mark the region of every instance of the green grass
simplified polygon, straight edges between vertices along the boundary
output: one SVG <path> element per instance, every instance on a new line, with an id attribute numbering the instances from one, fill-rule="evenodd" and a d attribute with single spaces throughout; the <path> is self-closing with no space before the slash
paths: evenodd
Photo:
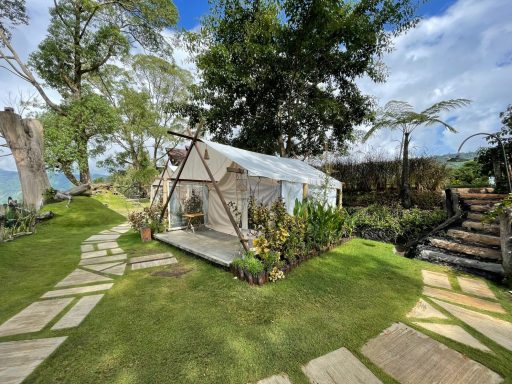
<path id="1" fill-rule="evenodd" d="M 75 197 L 67 209 L 66 202 L 47 205 L 44 209 L 53 211 L 56 216 L 50 220 L 37 225 L 36 234 L 19 238 L 14 241 L 0 244 L 0 279 L 2 286 L 0 297 L 0 323 L 4 321 L 37 299 L 76 267 L 80 258 L 80 243 L 88 237 L 106 228 L 125 221 L 123 217 L 112 211 L 106 209 L 98 202 L 89 198 L 81 197 Z"/>
<path id="2" fill-rule="evenodd" d="M 134 211 L 143 210 L 141 209 L 149 205 L 149 199 L 141 199 L 138 201 L 128 200 L 121 195 L 112 193 L 111 191 L 102 191 L 99 194 L 95 194 L 93 198 L 100 202 L 110 209 L 116 212 L 125 217 L 127 217 L 130 212 Z"/>
<path id="3" fill-rule="evenodd" d="M 130 232 L 119 238 L 119 245 L 132 256 L 170 250 L 179 260 L 179 265 L 129 272 L 124 277 L 120 277 L 91 314 L 78 328 L 62 331 L 45 330 L 30 337 L 68 336 L 67 341 L 28 378 L 27 383 L 161 383 L 249 383 L 280 372 L 287 372 L 294 384 L 308 383 L 300 368 L 310 360 L 343 346 L 348 348 L 386 383 L 394 382 L 360 354 L 361 345 L 398 320 L 410 324 L 405 315 L 415 304 L 422 291 L 421 269 L 450 271 L 446 268 L 400 257 L 394 254 L 392 245 L 359 239 L 351 240 L 332 251 L 312 259 L 290 273 L 284 281 L 256 288 L 236 280 L 225 270 L 157 242 L 141 243 L 138 234 Z M 493 349 L 494 355 L 482 353 L 425 331 L 430 335 L 489 367 L 508 379 L 512 378 L 512 354 L 471 331 Z M 505 290 L 492 285 L 509 314 L 501 317 L 511 321 L 512 306 Z M 180 277 L 152 276 L 153 271 L 181 268 L 191 270 Z M 99 226 L 82 228 L 88 235 L 113 225 L 106 222 Z M 29 279 L 38 271 L 26 269 L 18 278 Z M 69 263 L 68 272 L 75 266 L 79 256 L 71 256 L 75 264 Z M 53 284 L 66 274 L 63 269 L 60 277 L 51 278 Z M 14 336 L 5 340 L 24 339 L 28 336 Z M 114 214 L 103 208 L 103 217 Z M 77 238 L 74 247 L 77 251 L 81 239 Z M 39 287 L 39 295 L 49 287 Z M 21 262 L 15 268 L 24 268 Z M 90 210 L 84 205 L 84 213 Z"/>

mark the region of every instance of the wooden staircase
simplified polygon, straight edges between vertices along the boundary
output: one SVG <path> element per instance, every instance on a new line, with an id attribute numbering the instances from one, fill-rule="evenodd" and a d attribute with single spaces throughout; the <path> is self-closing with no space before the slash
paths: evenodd
<path id="1" fill-rule="evenodd" d="M 482 223 L 483 219 L 492 206 L 508 195 L 502 194 L 495 194 L 488 188 L 483 189 L 460 189 L 456 190 L 462 212 L 462 219 L 443 230 L 427 238 L 416 250 L 416 257 L 423 260 L 439 263 L 448 264 L 460 269 L 494 279 L 501 279 L 503 275 L 502 259 L 499 224 L 497 222 L 489 224 Z"/>

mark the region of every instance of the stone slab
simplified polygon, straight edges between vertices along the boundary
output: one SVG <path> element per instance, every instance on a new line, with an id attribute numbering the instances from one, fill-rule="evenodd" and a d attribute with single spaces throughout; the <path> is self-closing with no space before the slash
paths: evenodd
<path id="1" fill-rule="evenodd" d="M 472 294 L 478 296 L 484 297 L 486 298 L 497 299 L 493 292 L 490 289 L 484 281 L 472 278 L 458 277 L 458 282 L 462 290 L 466 293 Z"/>
<path id="2" fill-rule="evenodd" d="M 426 319 L 430 318 L 445 319 L 449 318 L 436 309 L 431 305 L 423 299 L 419 299 L 415 306 L 413 308 L 406 316 L 412 318 Z"/>
<path id="3" fill-rule="evenodd" d="M 475 338 L 461 327 L 457 325 L 449 324 L 430 323 L 420 322 L 414 322 L 414 324 L 438 334 L 445 337 L 479 350 L 487 352 L 490 352 L 490 349 Z"/>
<path id="4" fill-rule="evenodd" d="M 485 300 L 457 293 L 429 287 L 424 287 L 423 294 L 430 297 L 437 298 L 442 300 L 449 301 L 459 304 L 473 307 L 478 309 L 483 310 L 501 313 L 506 313 L 502 306 L 498 303 L 492 302 Z"/>
<path id="5" fill-rule="evenodd" d="M 439 305 L 448 311 L 453 315 L 474 329 L 508 350 L 512 351 L 512 323 L 484 314 L 444 302 L 437 300 L 433 300 Z"/>
<path id="6" fill-rule="evenodd" d="M 120 233 L 110 230 L 105 230 L 98 233 L 101 234 L 116 235 Z"/>
<path id="7" fill-rule="evenodd" d="M 40 331 L 51 321 L 68 305 L 72 302 L 73 298 L 65 298 L 43 301 L 39 301 L 31 304 L 20 312 L 5 322 L 0 327 L 0 337 L 27 333 Z"/>
<path id="8" fill-rule="evenodd" d="M 94 250 L 96 251 L 86 252 L 82 253 L 81 258 L 84 259 L 93 258 L 98 257 L 107 256 L 107 251 L 105 250 Z"/>
<path id="9" fill-rule="evenodd" d="M 43 298 L 49 298 L 73 295 L 101 291 L 110 289 L 113 285 L 113 283 L 102 284 L 82 287 L 70 288 L 50 291 L 41 296 Z"/>
<path id="10" fill-rule="evenodd" d="M 305 374 L 311 383 L 334 384 L 379 384 L 383 383 L 346 348 L 342 348 L 315 359 L 306 364 L 302 369 Z"/>
<path id="11" fill-rule="evenodd" d="M 105 242 L 106 241 L 110 241 L 117 240 L 120 236 L 120 234 L 115 234 L 105 235 L 97 234 L 99 235 L 94 235 L 86 239 L 85 242 L 96 242 L 101 241 Z"/>
<path id="12" fill-rule="evenodd" d="M 124 251 L 120 248 L 112 248 L 114 249 L 110 249 L 110 253 L 113 254 L 117 254 L 124 253 Z"/>
<path id="13" fill-rule="evenodd" d="M 115 241 L 110 241 L 112 242 L 97 243 L 96 245 L 99 250 L 105 250 L 109 249 L 118 248 L 119 247 L 117 242 Z"/>
<path id="14" fill-rule="evenodd" d="M 144 256 L 134 257 L 130 258 L 130 264 L 138 263 L 142 262 L 149 261 L 164 259 L 173 257 L 174 256 L 170 253 L 163 253 L 159 254 L 156 254 Z"/>
<path id="15" fill-rule="evenodd" d="M 257 382 L 257 384 L 292 384 L 289 378 L 286 374 L 282 373 L 282 374 L 272 376 L 265 379 L 263 379 Z"/>
<path id="16" fill-rule="evenodd" d="M 126 267 L 126 263 L 122 263 L 122 264 L 117 265 L 104 270 L 103 272 L 105 273 L 112 274 L 120 276 L 124 275 L 125 269 Z"/>
<path id="17" fill-rule="evenodd" d="M 95 249 L 93 244 L 85 244 L 81 245 L 81 252 L 90 252 L 95 250 L 93 249 Z"/>
<path id="18" fill-rule="evenodd" d="M 102 271 L 109 268 L 123 263 L 121 262 L 117 261 L 119 262 L 115 262 L 100 264 L 96 264 L 86 265 L 82 267 L 84 268 L 96 271 Z"/>
<path id="19" fill-rule="evenodd" d="M 423 281 L 425 285 L 429 285 L 431 286 L 449 289 L 452 289 L 451 285 L 448 278 L 448 275 L 444 273 L 430 271 L 426 270 L 422 270 Z"/>
<path id="20" fill-rule="evenodd" d="M 100 282 L 107 281 L 111 281 L 112 279 L 108 277 L 97 274 L 93 272 L 86 271 L 81 269 L 76 269 L 62 280 L 56 284 L 56 287 L 61 287 L 81 285 Z"/>
<path id="21" fill-rule="evenodd" d="M 81 260 L 79 264 L 81 266 L 89 265 L 94 264 L 105 263 L 115 261 L 120 261 L 128 259 L 126 254 L 117 254 L 119 255 L 108 256 Z"/>
<path id="22" fill-rule="evenodd" d="M 5 384 L 18 384 L 23 382 L 25 378 L 33 372 L 36 367 L 40 364 L 66 340 L 66 337 L 61 337 L 38 339 L 33 340 L 13 341 L 0 343 L 0 383 Z"/>
<path id="23" fill-rule="evenodd" d="M 130 230 L 130 226 L 129 225 L 127 226 L 118 226 L 111 228 L 111 232 L 112 231 L 120 233 L 125 233 L 129 231 Z"/>
<path id="24" fill-rule="evenodd" d="M 372 362 L 401 384 L 424 384 L 439 383 L 462 384 L 495 384 L 500 383 L 504 380 L 496 373 L 479 363 L 419 332 L 401 323 L 395 323 L 363 346 L 362 351 Z"/>
<path id="25" fill-rule="evenodd" d="M 175 264 L 178 262 L 176 258 L 172 257 L 172 258 L 163 259 L 136 263 L 131 265 L 132 269 L 132 270 L 136 270 L 160 266 Z"/>
<path id="26" fill-rule="evenodd" d="M 50 329 L 55 330 L 70 328 L 78 326 L 85 318 L 102 298 L 105 294 L 100 294 L 96 295 L 84 296 Z"/>

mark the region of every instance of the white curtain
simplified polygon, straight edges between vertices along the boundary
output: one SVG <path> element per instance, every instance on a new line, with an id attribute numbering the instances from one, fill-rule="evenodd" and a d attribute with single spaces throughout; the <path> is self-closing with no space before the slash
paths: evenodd
<path id="1" fill-rule="evenodd" d="M 287 212 L 292 215 L 294 210 L 296 200 L 302 201 L 303 197 L 303 183 L 297 183 L 282 181 L 281 184 L 281 196 L 285 204 Z"/>

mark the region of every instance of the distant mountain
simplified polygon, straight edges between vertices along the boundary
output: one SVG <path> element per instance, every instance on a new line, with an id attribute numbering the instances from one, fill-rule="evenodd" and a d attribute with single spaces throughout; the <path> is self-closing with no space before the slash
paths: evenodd
<path id="1" fill-rule="evenodd" d="M 21 200 L 21 188 L 17 172 L 0 169 L 0 203 L 6 203 L 9 196 L 17 200 Z M 53 188 L 60 190 L 66 190 L 72 187 L 73 185 L 62 173 L 48 172 L 48 177 Z M 93 180 L 100 177 L 105 177 L 105 175 L 93 174 Z"/>
<path id="2" fill-rule="evenodd" d="M 476 158 L 478 154 L 479 153 L 475 151 L 473 152 L 461 152 L 457 157 L 456 153 L 451 154 L 437 155 L 432 157 L 442 163 L 447 163 L 449 164 L 453 162 L 449 159 L 460 158 L 460 162 L 466 162 L 464 161 L 474 160 L 475 156 Z"/>

